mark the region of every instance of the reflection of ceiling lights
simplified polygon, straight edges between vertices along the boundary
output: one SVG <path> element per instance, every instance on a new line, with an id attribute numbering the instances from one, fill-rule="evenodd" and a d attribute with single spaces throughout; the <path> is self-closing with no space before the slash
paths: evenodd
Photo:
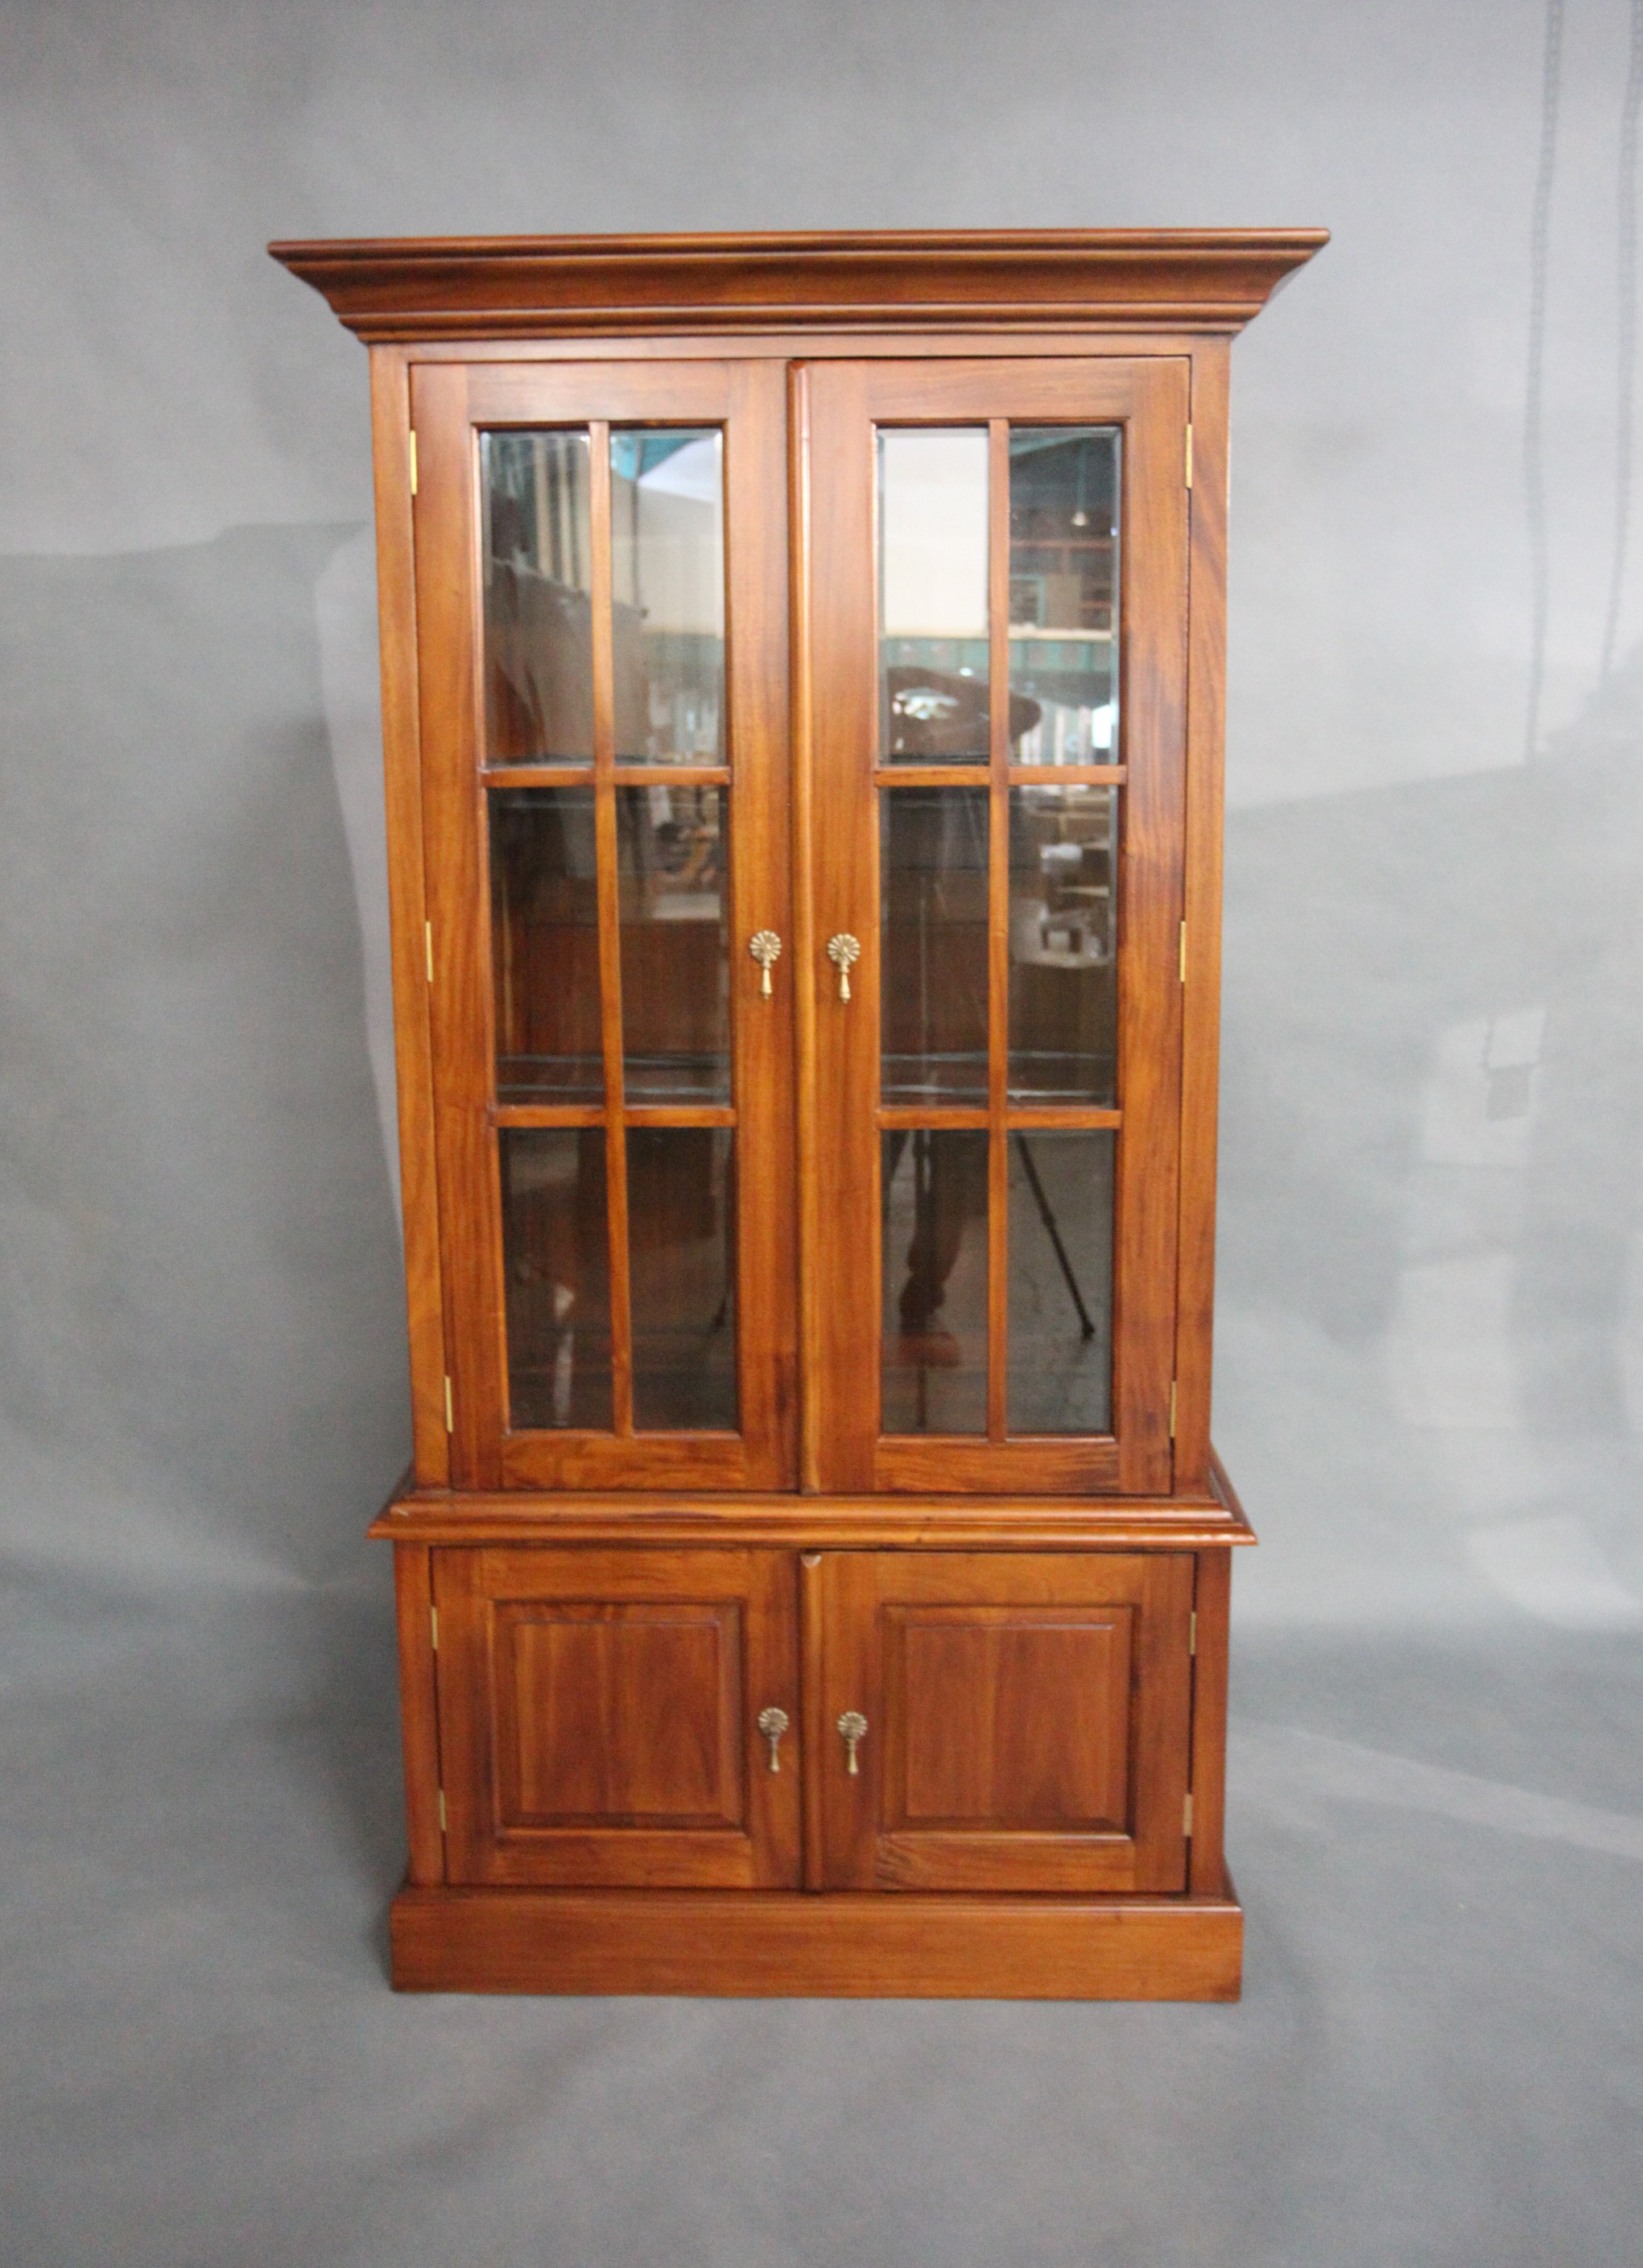
<path id="1" fill-rule="evenodd" d="M 719 500 L 720 489 L 718 436 L 710 435 L 692 438 L 671 452 L 662 461 L 641 473 L 638 484 L 648 492 L 670 495 L 715 505 Z"/>
<path id="2" fill-rule="evenodd" d="M 920 722 L 932 722 L 952 716 L 960 707 L 956 698 L 941 693 L 932 688 L 903 688 L 894 696 L 892 702 L 893 713 Z"/>

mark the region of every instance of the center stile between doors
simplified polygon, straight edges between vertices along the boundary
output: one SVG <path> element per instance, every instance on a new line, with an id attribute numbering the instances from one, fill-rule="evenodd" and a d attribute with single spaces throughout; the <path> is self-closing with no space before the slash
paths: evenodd
<path id="1" fill-rule="evenodd" d="M 1149 1493 L 1169 1488 L 1179 1094 L 1188 378 L 1181 361 L 1063 358 L 1053 362 L 419 364 L 411 372 L 429 968 L 453 1484 L 460 1487 Z M 935 516 L 918 536 L 920 481 Z"/>

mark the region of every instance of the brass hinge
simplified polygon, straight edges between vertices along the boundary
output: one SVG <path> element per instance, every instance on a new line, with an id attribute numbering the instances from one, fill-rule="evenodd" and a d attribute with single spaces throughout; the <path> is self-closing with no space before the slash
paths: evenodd
<path id="1" fill-rule="evenodd" d="M 444 1790 L 440 1788 L 438 1798 L 439 1827 L 442 1835 L 446 1834 L 447 1826 L 446 1797 Z"/>
<path id="2" fill-rule="evenodd" d="M 1193 428 L 1190 422 L 1185 428 L 1185 486 L 1190 491 L 1193 485 Z"/>
<path id="3" fill-rule="evenodd" d="M 431 1606 L 431 1648 L 436 1653 L 438 1649 L 438 1621 L 437 1606 Z"/>
<path id="4" fill-rule="evenodd" d="M 444 1379 L 446 1428 L 448 1435 L 454 1432 L 453 1392 L 451 1380 L 447 1373 Z"/>
<path id="5" fill-rule="evenodd" d="M 1189 1838 L 1193 1833 L 1193 1797 L 1190 1791 L 1185 1796 L 1183 1812 L 1183 1832 Z"/>
<path id="6" fill-rule="evenodd" d="M 1179 925 L 1179 966 L 1180 980 L 1183 986 L 1187 980 L 1187 926 L 1183 919 Z"/>
<path id="7" fill-rule="evenodd" d="M 431 919 L 424 922 L 426 976 L 428 983 L 431 985 L 434 980 L 432 939 Z"/>
<path id="8" fill-rule="evenodd" d="M 417 435 L 413 428 L 409 436 L 409 484 L 410 493 L 414 497 L 417 494 L 418 482 Z"/>
<path id="9" fill-rule="evenodd" d="M 1197 1646 L 1197 1614 L 1194 1610 L 1190 1613 L 1189 1635 L 1189 1652 L 1190 1656 L 1196 1656 Z"/>
<path id="10" fill-rule="evenodd" d="M 1176 1402 L 1177 1389 L 1176 1381 L 1172 1381 L 1170 1392 L 1168 1427 L 1169 1438 L 1172 1441 L 1175 1439 L 1176 1421 Z"/>

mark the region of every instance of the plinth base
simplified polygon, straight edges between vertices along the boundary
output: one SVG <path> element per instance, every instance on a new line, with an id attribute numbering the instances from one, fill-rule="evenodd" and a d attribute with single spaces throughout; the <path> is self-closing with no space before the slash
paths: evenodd
<path id="1" fill-rule="evenodd" d="M 578 1891 L 405 1888 L 391 1912 L 392 1977 L 397 1990 L 530 1994 L 1236 2000 L 1241 1984 L 1242 1914 L 1228 1880 L 1222 1898 L 1082 1898 L 756 1892 Z"/>

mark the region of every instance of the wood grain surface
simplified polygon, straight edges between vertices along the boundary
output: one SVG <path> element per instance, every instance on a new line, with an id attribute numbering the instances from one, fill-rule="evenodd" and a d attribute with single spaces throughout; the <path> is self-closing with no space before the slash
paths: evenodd
<path id="1" fill-rule="evenodd" d="M 746 324 L 760 319 L 815 326 L 974 322 L 1013 325 L 1082 319 L 1113 327 L 1237 328 L 1254 317 L 1281 281 L 1328 242 L 1327 231 L 1123 231 L 1116 230 L 368 239 L 270 243 L 270 254 L 322 294 L 341 320 L 363 339 L 383 341 Z"/>
<path id="2" fill-rule="evenodd" d="M 542 1993 L 1233 2001 L 1240 1997 L 1243 1918 L 1229 1882 L 1212 1900 L 1097 1899 L 653 1892 L 599 1893 L 407 1889 L 394 1900 L 391 1914 L 392 1979 L 399 1990 Z"/>

